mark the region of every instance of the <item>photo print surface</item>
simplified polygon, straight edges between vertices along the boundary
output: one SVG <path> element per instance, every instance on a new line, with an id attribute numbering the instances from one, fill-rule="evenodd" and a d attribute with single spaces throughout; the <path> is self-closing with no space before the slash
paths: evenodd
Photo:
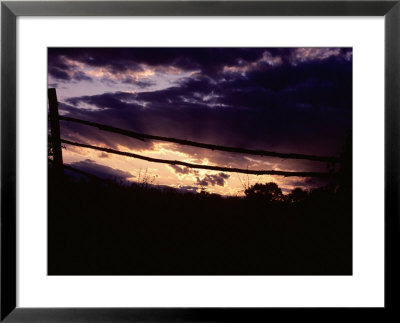
<path id="1" fill-rule="evenodd" d="M 48 275 L 352 275 L 352 48 L 297 48 L 48 48 Z"/>

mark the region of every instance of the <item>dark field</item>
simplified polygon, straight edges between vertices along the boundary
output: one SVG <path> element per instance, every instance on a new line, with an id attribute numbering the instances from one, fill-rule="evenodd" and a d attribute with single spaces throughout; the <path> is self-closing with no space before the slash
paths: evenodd
<path id="1" fill-rule="evenodd" d="M 56 180 L 50 171 L 49 176 L 48 244 L 48 274 L 53 275 L 352 275 L 352 230 L 351 199 L 340 193 L 334 193 L 326 189 L 317 191 L 305 201 L 297 203 L 269 203 L 262 199 L 252 198 L 223 198 L 217 195 L 182 193 L 173 190 L 163 191 L 138 185 L 126 187 L 113 183 L 105 183 L 67 178 Z"/>

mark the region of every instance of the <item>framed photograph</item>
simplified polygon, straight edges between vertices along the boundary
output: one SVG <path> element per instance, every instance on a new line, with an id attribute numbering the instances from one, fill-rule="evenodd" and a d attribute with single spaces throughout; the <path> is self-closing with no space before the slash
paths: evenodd
<path id="1" fill-rule="evenodd" d="M 72 322 L 101 321 L 254 321 L 279 309 L 302 314 L 306 310 L 356 308 L 381 315 L 396 310 L 399 233 L 398 185 L 399 171 L 399 26 L 400 4 L 396 1 L 145 1 L 41 2 L 3 1 L 1 8 L 1 157 L 1 320 L 6 322 L 33 321 Z"/>

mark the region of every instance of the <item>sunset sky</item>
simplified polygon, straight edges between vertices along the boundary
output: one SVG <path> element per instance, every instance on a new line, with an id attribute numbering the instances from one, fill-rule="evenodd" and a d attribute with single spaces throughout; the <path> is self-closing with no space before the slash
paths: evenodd
<path id="1" fill-rule="evenodd" d="M 346 137 L 352 132 L 352 48 L 48 48 L 48 85 L 57 89 L 60 114 L 142 133 L 226 146 L 326 156 L 339 156 Z M 243 195 L 244 185 L 274 181 L 286 192 L 295 187 L 309 188 L 321 186 L 326 182 L 312 178 L 246 175 L 233 173 L 191 169 L 183 167 L 154 163 L 73 146 L 67 144 L 63 154 L 64 163 L 102 177 L 109 176 L 131 181 L 142 181 L 144 176 L 155 185 L 166 185 L 191 191 L 203 189 L 224 195 Z M 327 163 L 256 156 L 208 150 L 159 141 L 143 141 L 61 120 L 61 137 L 67 140 L 125 151 L 156 158 L 185 161 L 190 163 L 252 169 L 298 171 L 327 171 Z"/>

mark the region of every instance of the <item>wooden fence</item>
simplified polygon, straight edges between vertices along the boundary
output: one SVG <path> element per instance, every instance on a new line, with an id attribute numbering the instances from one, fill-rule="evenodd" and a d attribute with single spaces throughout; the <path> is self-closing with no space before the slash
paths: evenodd
<path id="1" fill-rule="evenodd" d="M 284 153 L 268 151 L 216 145 L 168 137 L 156 136 L 113 127 L 106 125 L 65 116 L 60 116 L 58 112 L 58 103 L 56 89 L 50 88 L 48 91 L 48 97 L 50 117 L 51 137 L 51 141 L 53 153 L 53 164 L 56 170 L 61 173 L 64 168 L 62 154 L 62 143 L 69 145 L 91 149 L 113 154 L 144 160 L 151 162 L 182 166 L 190 168 L 211 170 L 216 171 L 260 175 L 276 175 L 288 177 L 308 177 L 329 178 L 334 177 L 338 174 L 326 172 L 300 172 L 269 170 L 255 170 L 217 166 L 196 164 L 175 160 L 169 160 L 154 158 L 133 153 L 95 146 L 83 143 L 74 142 L 60 138 L 60 120 L 76 123 L 88 126 L 94 127 L 100 130 L 119 134 L 143 141 L 148 140 L 154 140 L 207 149 L 215 151 L 222 151 L 234 153 L 282 158 L 287 159 L 301 159 L 319 162 L 336 163 L 340 163 L 340 159 L 336 157 L 317 156 L 313 155 L 290 153 Z"/>

